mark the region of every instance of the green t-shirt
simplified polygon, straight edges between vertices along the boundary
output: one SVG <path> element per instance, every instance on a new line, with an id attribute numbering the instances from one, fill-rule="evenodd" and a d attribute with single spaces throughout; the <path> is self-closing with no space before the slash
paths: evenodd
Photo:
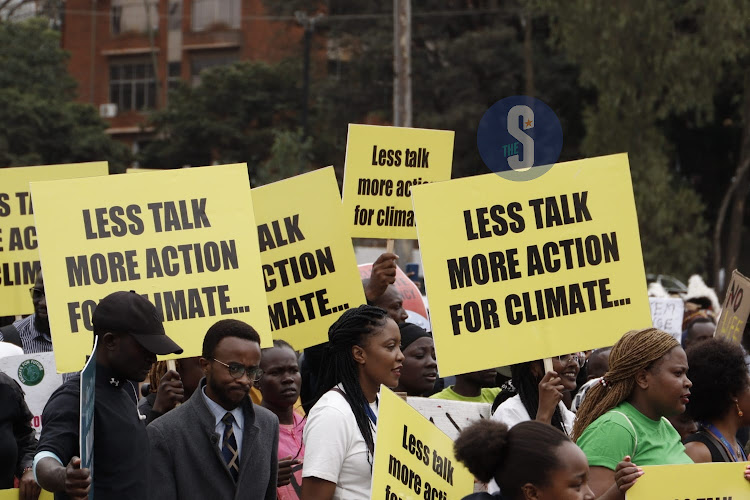
<path id="1" fill-rule="evenodd" d="M 576 443 L 586 454 L 590 466 L 601 466 L 613 470 L 626 455 L 630 455 L 633 463 L 639 466 L 652 465 L 669 465 L 694 463 L 686 453 L 679 434 L 666 418 L 662 417 L 659 421 L 655 421 L 642 414 L 628 402 L 623 402 L 597 419 L 586 428 Z"/>
<path id="2" fill-rule="evenodd" d="M 449 386 L 443 390 L 429 397 L 431 398 L 470 402 L 475 402 L 490 403 L 494 402 L 495 398 L 500 391 L 500 388 L 482 388 L 479 396 L 473 397 L 466 397 L 458 394 L 453 390 L 453 386 Z"/>

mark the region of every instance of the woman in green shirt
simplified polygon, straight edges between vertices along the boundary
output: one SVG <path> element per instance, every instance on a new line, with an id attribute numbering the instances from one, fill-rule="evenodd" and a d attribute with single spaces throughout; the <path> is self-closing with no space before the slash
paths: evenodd
<path id="1" fill-rule="evenodd" d="M 609 370 L 602 379 L 601 384 L 590 389 L 578 411 L 573 434 L 574 439 L 587 456 L 591 471 L 591 487 L 598 499 L 617 500 L 624 498 L 624 491 L 634 484 L 615 472 L 620 461 L 632 461 L 633 466 L 693 463 L 683 447 L 678 433 L 665 417 L 682 414 L 689 400 L 691 383 L 687 376 L 688 364 L 684 350 L 672 336 L 655 328 L 629 331 L 616 343 L 611 352 Z"/>

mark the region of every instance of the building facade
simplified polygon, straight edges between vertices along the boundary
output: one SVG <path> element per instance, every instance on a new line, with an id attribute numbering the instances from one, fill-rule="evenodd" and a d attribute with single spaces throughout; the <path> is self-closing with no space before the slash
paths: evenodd
<path id="1" fill-rule="evenodd" d="M 303 30 L 293 19 L 272 18 L 264 12 L 263 0 L 66 0 L 61 46 L 70 52 L 69 70 L 78 83 L 78 100 L 93 104 L 109 124 L 108 134 L 132 146 L 135 152 L 152 134 L 146 126 L 147 112 L 165 107 L 168 97 L 168 89 L 181 80 L 194 85 L 200 82 L 200 72 L 205 69 L 242 60 L 259 60 L 274 62 L 294 53 L 301 54 Z"/>

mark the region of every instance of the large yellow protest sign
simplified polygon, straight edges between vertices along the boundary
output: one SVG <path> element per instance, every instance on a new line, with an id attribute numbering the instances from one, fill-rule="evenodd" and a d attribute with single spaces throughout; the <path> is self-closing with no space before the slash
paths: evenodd
<path id="1" fill-rule="evenodd" d="M 96 178 L 32 183 L 41 256 L 44 272 L 48 311 L 58 372 L 68 372 L 81 369 L 92 344 L 92 313 L 99 299 L 117 290 L 133 290 L 149 299 L 163 315 L 166 333 L 184 349 L 183 357 L 200 355 L 203 338 L 208 328 L 218 320 L 231 318 L 248 322 L 259 332 L 265 346 L 271 343 L 255 221 L 246 165 L 237 165 L 155 172 L 147 176 L 123 175 Z"/>
<path id="2" fill-rule="evenodd" d="M 328 327 L 347 309 L 364 303 L 365 299 L 349 231 L 344 219 L 338 185 L 333 168 L 329 167 L 254 189 L 253 198 L 269 317 L 274 337 L 286 340 L 298 350 L 327 341 Z"/>
<path id="3" fill-rule="evenodd" d="M 682 465 L 642 466 L 644 473 L 626 493 L 626 500 L 652 500 L 656 499 L 679 500 L 742 500 L 750 498 L 750 483 L 744 477 L 744 470 L 749 462 L 737 463 L 710 463 Z"/>
<path id="4" fill-rule="evenodd" d="M 0 168 L 0 316 L 30 314 L 34 312 L 28 289 L 33 285 L 40 267 L 33 208 L 28 183 L 32 181 L 61 179 L 108 175 L 108 162 L 92 162 L 88 163 L 51 165 L 11 168 Z"/>
<path id="5" fill-rule="evenodd" d="M 626 330 L 651 326 L 651 319 L 627 154 L 556 164 L 548 173 L 532 181 L 516 182 L 491 174 L 416 187 L 413 195 L 435 342 L 441 375 L 452 375 L 614 344 Z"/>
<path id="6" fill-rule="evenodd" d="M 412 186 L 451 179 L 454 133 L 450 131 L 350 124 L 348 132 L 343 189 L 343 200 L 346 220 L 351 227 L 351 237 L 360 237 L 392 239 L 416 239 L 415 219 L 410 196 Z"/>
<path id="7" fill-rule="evenodd" d="M 455 459 L 453 452 L 453 441 L 434 425 L 385 386 L 381 386 L 378 409 L 377 430 L 371 494 L 369 498 L 391 500 L 438 500 L 459 499 L 473 492 L 473 476 L 463 465 Z"/>

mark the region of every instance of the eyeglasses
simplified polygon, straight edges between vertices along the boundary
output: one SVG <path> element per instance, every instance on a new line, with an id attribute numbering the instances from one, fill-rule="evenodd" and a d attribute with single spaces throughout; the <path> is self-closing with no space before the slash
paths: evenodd
<path id="1" fill-rule="evenodd" d="M 29 290 L 32 299 L 41 299 L 41 298 L 46 296 L 45 294 L 45 290 L 42 288 L 31 287 Z"/>
<path id="2" fill-rule="evenodd" d="M 568 354 L 556 356 L 556 357 L 563 365 L 567 364 L 572 360 L 580 366 L 584 366 L 583 365 L 585 361 L 585 356 L 581 353 L 574 353 L 572 354 Z"/>
<path id="3" fill-rule="evenodd" d="M 213 358 L 211 359 L 227 367 L 230 375 L 231 376 L 236 379 L 241 379 L 246 373 L 251 382 L 256 382 L 263 376 L 263 370 L 256 366 L 251 366 L 247 367 L 239 363 L 233 362 L 228 364 Z"/>

